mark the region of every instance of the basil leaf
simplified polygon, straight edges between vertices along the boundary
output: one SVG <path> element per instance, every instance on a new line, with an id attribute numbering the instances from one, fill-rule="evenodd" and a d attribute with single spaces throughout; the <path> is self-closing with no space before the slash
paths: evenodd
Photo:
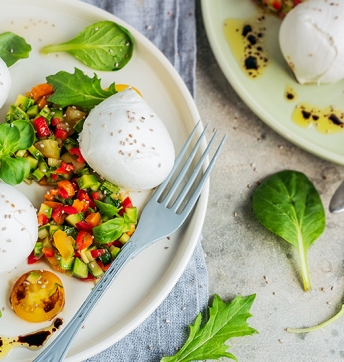
<path id="1" fill-rule="evenodd" d="M 106 244 L 115 240 L 116 240 L 122 235 L 125 224 L 124 219 L 120 217 L 117 218 L 113 219 L 112 219 L 93 228 L 92 230 L 95 241 L 101 244 Z"/>
<path id="2" fill-rule="evenodd" d="M 93 69 L 104 71 L 115 71 L 121 69 L 128 63 L 132 56 L 134 45 L 134 39 L 129 31 L 116 23 L 109 21 L 101 21 L 87 27 L 72 40 L 56 45 L 51 45 L 43 48 L 41 52 L 45 54 L 56 52 L 66 52 L 72 55 L 88 66 Z"/>
<path id="3" fill-rule="evenodd" d="M 98 200 L 95 200 L 95 203 L 101 214 L 110 217 L 114 217 L 112 216 L 118 215 L 120 208 L 118 208 L 110 204 L 102 202 Z"/>
<path id="4" fill-rule="evenodd" d="M 29 54 L 32 49 L 30 45 L 26 43 L 25 39 L 11 32 L 7 32 L 0 34 L 0 58 L 2 58 L 8 67 L 9 67 L 15 63 L 19 60 L 23 58 L 28 58 Z"/>
<path id="5" fill-rule="evenodd" d="M 14 152 L 18 150 L 24 150 L 30 148 L 35 140 L 35 132 L 33 127 L 32 124 L 26 121 L 19 120 L 11 123 L 13 126 L 19 130 L 20 137 L 17 139 L 15 144 L 13 145 L 12 152 Z"/>
<path id="6" fill-rule="evenodd" d="M 311 284 L 308 267 L 307 254 L 308 249 L 324 230 L 326 221 L 324 209 L 319 195 L 314 186 L 303 173 L 295 171 L 282 171 L 267 178 L 256 190 L 253 195 L 252 203 L 254 212 L 261 224 L 274 233 L 278 235 L 296 247 L 298 251 L 301 263 L 301 269 L 304 288 L 306 291 L 311 289 Z"/>
<path id="7" fill-rule="evenodd" d="M 76 68 L 75 69 L 74 75 L 64 71 L 61 71 L 53 75 L 46 77 L 48 83 L 54 87 L 54 93 L 47 99 L 51 102 L 58 104 L 62 107 L 72 104 L 88 111 L 110 96 L 117 93 L 114 82 L 105 91 L 101 86 L 100 80 L 95 73 L 93 79 L 85 75 L 80 69 Z"/>
<path id="8" fill-rule="evenodd" d="M 5 182 L 11 185 L 15 185 L 20 183 L 29 175 L 30 171 L 30 165 L 29 161 L 25 158 L 20 157 L 14 158 L 9 156 L 5 156 L 1 158 L 0 171 L 0 178 Z"/>
<path id="9" fill-rule="evenodd" d="M 190 326 L 190 331 L 189 336 L 183 347 L 173 356 L 166 356 L 162 358 L 160 362 L 182 362 L 212 360 L 218 360 L 222 357 L 226 357 L 237 361 L 236 357 L 227 351 L 230 347 L 224 343 L 230 338 L 251 335 L 258 332 L 247 324 L 247 319 L 251 317 L 250 310 L 255 298 L 254 294 L 246 297 L 238 296 L 230 303 L 225 303 L 219 296 L 215 294 L 212 305 L 208 310 L 209 318 L 206 323 L 202 324 L 202 314 L 199 312 L 194 324 Z"/>

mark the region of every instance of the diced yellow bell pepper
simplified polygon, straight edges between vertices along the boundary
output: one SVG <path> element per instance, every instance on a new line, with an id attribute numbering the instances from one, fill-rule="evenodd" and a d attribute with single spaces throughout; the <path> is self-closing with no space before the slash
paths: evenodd
<path id="1" fill-rule="evenodd" d="M 74 239 L 70 236 L 69 236 L 63 231 L 59 229 L 54 233 L 53 237 L 55 245 L 63 259 L 68 259 L 74 255 L 74 246 L 73 248 L 74 243 Z"/>

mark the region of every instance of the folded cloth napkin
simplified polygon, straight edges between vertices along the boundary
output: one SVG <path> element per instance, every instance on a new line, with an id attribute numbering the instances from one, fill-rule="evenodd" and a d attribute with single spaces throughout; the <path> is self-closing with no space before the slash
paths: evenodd
<path id="1" fill-rule="evenodd" d="M 124 362 L 158 362 L 164 355 L 172 355 L 185 343 L 189 330 L 188 325 L 192 324 L 199 312 L 204 312 L 208 304 L 208 278 L 201 241 L 199 241 L 192 257 L 180 279 L 167 297 L 151 316 L 146 319 L 141 325 L 121 340 L 101 353 L 87 360 L 89 362 L 113 361 Z M 195 1 L 175 0 L 138 0 L 134 2 L 123 0 L 82 0 L 88 3 L 99 7 L 115 15 L 134 27 L 154 43 L 166 56 L 182 77 L 192 95 L 194 95 L 195 87 L 196 41 L 195 6 Z"/>

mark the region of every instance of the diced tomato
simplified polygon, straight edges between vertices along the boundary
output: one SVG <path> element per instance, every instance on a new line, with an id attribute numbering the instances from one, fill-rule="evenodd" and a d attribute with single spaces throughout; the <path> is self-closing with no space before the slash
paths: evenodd
<path id="1" fill-rule="evenodd" d="M 63 211 L 68 214 L 77 214 L 78 212 L 78 211 L 75 207 L 66 205 L 63 206 Z"/>
<path id="2" fill-rule="evenodd" d="M 68 134 L 69 133 L 65 130 L 59 129 L 57 128 L 55 131 L 55 137 L 61 139 L 63 141 L 67 138 Z"/>
<path id="3" fill-rule="evenodd" d="M 275 9 L 279 11 L 281 9 L 282 5 L 281 0 L 277 0 L 275 1 L 274 1 L 272 5 L 274 8 Z"/>
<path id="4" fill-rule="evenodd" d="M 78 157 L 77 160 L 77 161 L 81 163 L 85 162 L 85 160 L 82 155 L 79 147 L 74 147 L 76 148 L 71 148 L 69 151 L 69 153 L 76 155 Z"/>
<path id="5" fill-rule="evenodd" d="M 75 195 L 75 191 L 73 186 L 71 182 L 68 180 L 62 180 L 57 183 L 57 185 L 59 189 L 63 189 L 67 192 L 68 196 L 67 198 L 69 197 L 73 197 Z"/>
<path id="6" fill-rule="evenodd" d="M 43 246 L 42 251 L 45 257 L 50 258 L 54 256 L 55 254 L 53 249 L 49 248 L 44 248 Z"/>
<path id="7" fill-rule="evenodd" d="M 52 118 L 51 123 L 51 125 L 55 127 L 56 125 L 57 127 L 57 123 L 58 124 L 62 121 L 58 118 Z"/>
<path id="8" fill-rule="evenodd" d="M 38 262 L 41 257 L 36 256 L 35 257 L 34 252 L 33 250 L 29 256 L 28 255 L 27 262 L 29 264 L 33 264 L 37 262 Z"/>
<path id="9" fill-rule="evenodd" d="M 107 244 L 104 244 L 109 247 L 112 245 L 116 246 L 117 247 L 121 248 L 123 245 L 119 240 L 116 240 L 111 242 Z"/>
<path id="10" fill-rule="evenodd" d="M 67 215 L 68 214 L 64 213 L 63 206 L 59 206 L 61 207 L 56 207 L 52 212 L 52 219 L 59 225 L 61 225 L 64 221 Z"/>
<path id="11" fill-rule="evenodd" d="M 58 175 L 54 174 L 51 174 L 51 178 L 54 180 L 57 180 L 58 179 Z"/>
<path id="12" fill-rule="evenodd" d="M 103 199 L 103 195 L 101 191 L 96 191 L 92 193 L 91 196 L 93 200 L 101 200 Z"/>
<path id="13" fill-rule="evenodd" d="M 93 226 L 93 225 L 88 223 L 85 221 L 81 221 L 77 223 L 76 222 L 76 227 L 78 230 L 83 231 L 90 232 L 92 230 Z"/>
<path id="14" fill-rule="evenodd" d="M 55 171 L 55 173 L 60 174 L 69 174 L 74 170 L 74 166 L 63 161 L 60 167 Z M 68 181 L 70 184 L 70 181 L 66 180 L 62 180 L 64 181 Z"/>
<path id="15" fill-rule="evenodd" d="M 111 264 L 111 263 L 106 265 L 105 266 L 101 260 L 97 260 L 97 263 L 104 272 L 108 270 Z"/>
<path id="16" fill-rule="evenodd" d="M 49 221 L 48 217 L 44 214 L 39 214 L 37 217 L 38 221 L 38 225 L 41 226 L 46 224 L 50 222 Z"/>
<path id="17" fill-rule="evenodd" d="M 48 136 L 52 133 L 51 132 L 47 123 L 44 117 L 37 117 L 33 122 L 34 127 L 37 133 L 38 137 L 43 137 Z"/>
<path id="18" fill-rule="evenodd" d="M 93 243 L 93 238 L 91 234 L 86 231 L 79 231 L 79 232 L 76 238 L 76 244 L 79 250 L 82 250 L 89 246 Z"/>
<path id="19" fill-rule="evenodd" d="M 94 202 L 88 194 L 87 192 L 81 189 L 80 189 L 77 194 L 77 199 L 86 201 L 91 208 L 94 209 L 96 206 Z"/>
<path id="20" fill-rule="evenodd" d="M 100 257 L 100 256 L 105 254 L 105 250 L 103 249 L 95 249 L 97 250 L 92 250 L 90 251 L 91 255 L 93 258 L 97 258 Z"/>

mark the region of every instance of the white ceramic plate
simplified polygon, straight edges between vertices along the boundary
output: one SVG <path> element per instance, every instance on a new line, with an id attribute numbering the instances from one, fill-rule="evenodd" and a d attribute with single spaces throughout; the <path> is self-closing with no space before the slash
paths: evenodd
<path id="1" fill-rule="evenodd" d="M 299 85 L 293 78 L 281 53 L 278 42 L 278 33 L 281 22 L 275 15 L 268 16 L 265 22 L 266 30 L 265 42 L 269 56 L 270 63 L 262 76 L 255 80 L 248 78 L 241 69 L 237 61 L 234 57 L 224 35 L 223 27 L 224 19 L 233 18 L 247 19 L 257 14 L 257 7 L 252 0 L 202 0 L 202 12 L 208 38 L 217 61 L 225 76 L 242 99 L 264 122 L 281 135 L 298 146 L 320 157 L 344 165 L 344 133 L 328 134 L 322 134 L 313 127 L 309 128 L 302 128 L 293 122 L 291 116 L 295 106 L 299 102 L 307 102 L 320 107 L 334 106 L 344 110 L 343 101 L 344 82 L 341 81 L 331 85 Z M 296 102 L 287 102 L 284 97 L 286 86 L 290 86 L 295 90 L 298 97 Z"/>
<path id="2" fill-rule="evenodd" d="M 93 77 L 94 70 L 88 68 L 68 54 L 41 55 L 39 51 L 42 46 L 65 41 L 72 38 L 88 25 L 103 20 L 113 20 L 131 31 L 136 41 L 133 58 L 126 67 L 117 72 L 96 72 L 102 80 L 102 85 L 106 87 L 113 82 L 130 84 L 138 88 L 147 102 L 157 113 L 166 125 L 174 142 L 176 151 L 180 149 L 199 117 L 194 101 L 182 80 L 175 70 L 161 52 L 137 31 L 109 13 L 79 1 L 59 0 L 0 0 L 0 32 L 11 31 L 25 38 L 33 48 L 29 58 L 19 61 L 10 68 L 12 79 L 12 86 L 8 101 L 0 112 L 0 117 L 3 121 L 7 109 L 19 93 L 24 93 L 36 84 L 45 82 L 45 77 L 63 70 L 73 73 L 75 66 Z M 180 231 L 172 235 L 170 240 L 162 240 L 145 251 L 127 265 L 98 305 L 75 339 L 67 356 L 67 361 L 81 361 L 103 350 L 122 338 L 147 318 L 163 300 L 178 280 L 190 258 L 200 235 L 205 215 L 209 189 L 206 187 L 190 220 Z M 0 291 L 0 308 L 4 308 L 0 322 L 0 335 L 11 336 L 28 333 L 46 326 L 50 323 L 33 324 L 22 321 L 11 311 L 9 301 L 9 287 L 23 273 L 31 268 L 25 263 L 12 272 L 1 276 Z M 84 283 L 60 274 L 66 290 L 66 304 L 61 316 L 67 323 L 74 314 L 92 288 L 92 283 Z M 38 185 L 25 186 L 21 184 L 19 188 L 29 197 L 36 207 L 41 203 L 44 192 Z M 31 361 L 39 353 L 23 349 L 15 349 L 5 361 Z M 149 195 L 145 193 L 132 194 L 135 204 L 141 207 Z M 37 268 L 47 268 L 46 264 L 40 263 Z"/>

